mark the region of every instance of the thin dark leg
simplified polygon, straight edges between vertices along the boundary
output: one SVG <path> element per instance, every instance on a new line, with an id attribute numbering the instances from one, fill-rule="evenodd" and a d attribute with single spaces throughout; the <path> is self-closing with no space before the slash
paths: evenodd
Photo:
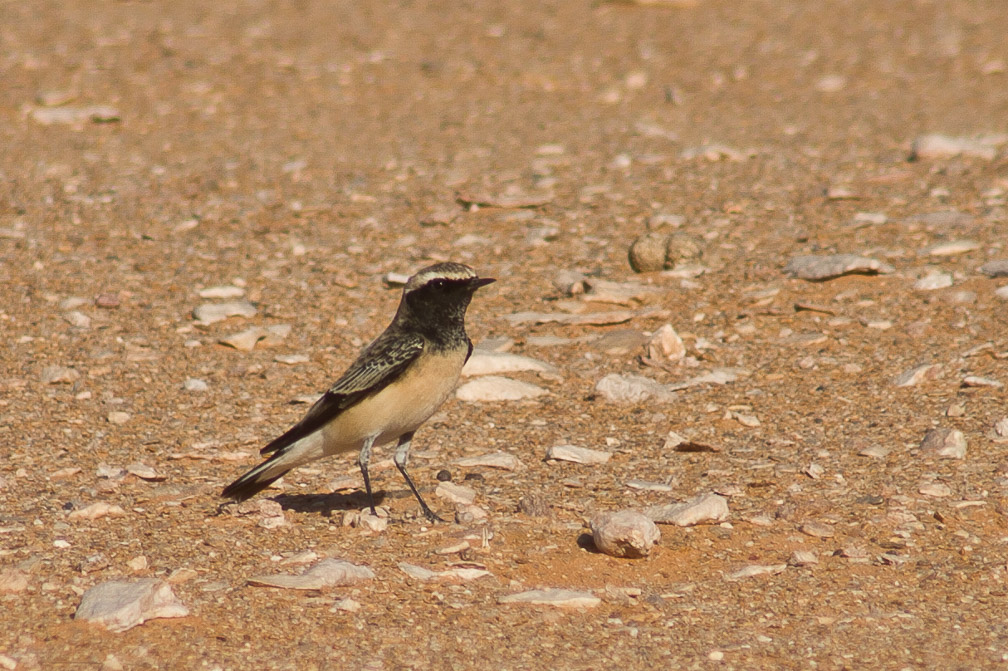
<path id="1" fill-rule="evenodd" d="M 433 512 L 423 499 L 414 483 L 406 470 L 409 457 L 409 450 L 413 434 L 412 432 L 400 436 L 394 458 L 394 462 L 419 503 L 424 514 L 431 522 L 441 521 L 445 521 Z"/>
<path id="2" fill-rule="evenodd" d="M 364 481 L 367 497 L 370 507 L 371 514 L 377 516 L 368 470 L 368 465 L 370 458 L 371 451 L 375 438 L 373 435 L 365 439 L 360 452 L 358 461 Z"/>

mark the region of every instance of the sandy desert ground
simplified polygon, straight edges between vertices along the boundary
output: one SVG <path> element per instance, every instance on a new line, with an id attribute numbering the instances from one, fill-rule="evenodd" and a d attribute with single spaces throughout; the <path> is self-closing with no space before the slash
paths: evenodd
<path id="1" fill-rule="evenodd" d="M 1000 262 L 1008 258 L 1008 12 L 1002 0 L 591 2 L 125 2 L 0 3 L 0 439 L 0 669 L 450 669 L 491 668 L 1002 669 L 1008 660 L 1008 291 Z M 520 401 L 449 401 L 415 436 L 412 471 L 426 497 L 450 523 L 430 525 L 381 449 L 373 476 L 389 521 L 383 531 L 355 521 L 365 501 L 353 459 L 334 459 L 299 469 L 250 504 L 221 506 L 219 490 L 256 461 L 258 448 L 292 424 L 391 317 L 400 294 L 387 280 L 449 258 L 500 280 L 476 295 L 467 324 L 476 345 L 545 362 L 545 370 L 501 373 L 546 392 Z M 596 551 L 587 525 L 598 513 L 683 502 L 712 493 L 728 504 L 728 516 L 689 526 L 660 523 L 661 540 L 644 559 L 618 558 Z M 88 590 L 107 582 L 150 580 L 168 585 L 187 616 L 153 619 L 119 634 L 73 617 Z M 254 584 L 257 576 L 300 573 L 332 558 L 368 568 L 373 579 L 297 591 Z M 648 231 L 690 252 L 671 269 L 634 273 L 628 246 Z M 796 257 L 842 255 L 883 270 L 812 281 L 795 276 Z M 648 342 L 667 324 L 682 338 L 684 358 L 644 362 Z M 648 377 L 651 395 L 615 401 L 599 382 L 610 375 Z M 546 460 L 547 450 L 565 444 L 602 451 L 604 464 Z M 507 597 L 536 589 L 573 590 L 567 605 L 512 603 Z M 473 510 L 438 495 L 439 475 L 474 495 Z M 196 320 L 200 306 L 236 301 L 243 316 Z M 500 452 L 513 458 L 500 469 L 464 461 Z M 935 451 L 924 439 L 935 428 L 951 441 Z"/>

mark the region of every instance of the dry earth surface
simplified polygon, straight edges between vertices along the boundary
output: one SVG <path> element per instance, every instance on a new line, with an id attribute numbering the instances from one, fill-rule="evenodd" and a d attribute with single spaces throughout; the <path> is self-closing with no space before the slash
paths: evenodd
<path id="1" fill-rule="evenodd" d="M 1008 659 L 1008 435 L 1006 394 L 1008 346 L 1007 282 L 978 268 L 1007 256 L 1008 13 L 1002 0 L 594 2 L 182 2 L 0 2 L 0 319 L 4 344 L 0 372 L 0 669 L 616 668 L 1001 668 Z M 479 293 L 468 318 L 473 340 L 550 363 L 557 371 L 506 373 L 549 392 L 532 400 L 449 403 L 416 434 L 413 474 L 436 510 L 453 519 L 456 504 L 435 494 L 439 470 L 471 489 L 487 518 L 429 525 L 394 468 L 374 471 L 391 522 L 383 532 L 345 525 L 365 503 L 350 458 L 302 467 L 249 507 L 220 506 L 219 489 L 256 461 L 257 448 L 296 421 L 308 407 L 293 401 L 321 391 L 389 320 L 399 296 L 386 278 L 444 258 L 462 261 L 501 281 Z M 619 559 L 597 552 L 586 533 L 596 513 L 688 500 L 711 491 L 727 497 L 731 517 L 690 527 L 661 525 L 661 541 L 645 559 Z M 110 580 L 165 579 L 190 614 L 114 633 L 73 617 L 86 590 Z M 255 575 L 298 572 L 323 558 L 342 558 L 375 572 L 370 581 L 303 592 L 248 584 Z M 687 269 L 633 274 L 626 249 L 648 229 L 688 236 L 702 253 Z M 890 266 L 892 272 L 811 282 L 784 272 L 794 256 L 856 253 Z M 736 377 L 626 403 L 609 401 L 595 386 L 606 374 L 642 375 L 669 386 L 726 368 Z M 575 274 L 654 288 L 622 306 L 584 300 Z M 683 337 L 686 359 L 661 366 L 641 363 L 649 335 L 668 322 Z M 500 602 L 500 598 L 534 588 L 576 589 L 600 600 L 567 607 Z M 536 323 L 507 318 L 521 312 L 572 313 L 630 310 L 622 324 Z M 968 447 L 962 458 L 943 458 L 920 445 L 933 428 L 959 430 Z M 544 460 L 547 449 L 564 443 L 606 451 L 612 458 L 594 465 Z M 247 300 L 246 315 L 197 324 L 193 309 L 230 300 Z M 401 570 L 401 562 L 432 569 L 483 568 L 489 575 L 424 580 Z M 500 451 L 521 459 L 517 471 L 459 465 L 457 460 Z M 251 327 L 278 327 L 249 351 L 219 342 Z M 947 135 L 944 148 L 924 143 L 912 161 L 913 140 L 929 134 Z M 693 440 L 693 452 L 665 446 L 670 430 Z M 898 377 L 927 364 L 908 387 Z"/>

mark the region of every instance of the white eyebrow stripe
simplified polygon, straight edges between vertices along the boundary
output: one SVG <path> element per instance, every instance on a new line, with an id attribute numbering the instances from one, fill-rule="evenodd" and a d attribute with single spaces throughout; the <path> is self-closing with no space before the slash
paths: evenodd
<path id="1" fill-rule="evenodd" d="M 439 279 L 452 280 L 464 280 L 473 279 L 477 277 L 476 273 L 467 267 L 463 266 L 459 266 L 455 268 L 448 268 L 434 269 L 419 273 L 411 278 L 406 287 L 407 291 L 424 285 L 433 280 Z"/>

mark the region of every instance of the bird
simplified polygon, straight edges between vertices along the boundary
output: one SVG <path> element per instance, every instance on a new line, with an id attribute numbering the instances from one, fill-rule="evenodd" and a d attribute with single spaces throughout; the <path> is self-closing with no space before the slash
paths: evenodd
<path id="1" fill-rule="evenodd" d="M 461 263 L 442 262 L 422 268 L 407 280 L 395 315 L 386 329 L 360 352 L 356 359 L 295 425 L 260 450 L 269 457 L 223 489 L 220 496 L 240 501 L 250 498 L 294 468 L 319 459 L 356 450 L 371 513 L 376 514 L 368 467 L 372 448 L 397 440 L 394 462 L 429 521 L 440 521 L 424 500 L 407 471 L 409 452 L 414 433 L 453 392 L 463 367 L 474 349 L 465 329 L 465 313 L 476 290 L 497 280 L 480 276 L 470 267 Z"/>

